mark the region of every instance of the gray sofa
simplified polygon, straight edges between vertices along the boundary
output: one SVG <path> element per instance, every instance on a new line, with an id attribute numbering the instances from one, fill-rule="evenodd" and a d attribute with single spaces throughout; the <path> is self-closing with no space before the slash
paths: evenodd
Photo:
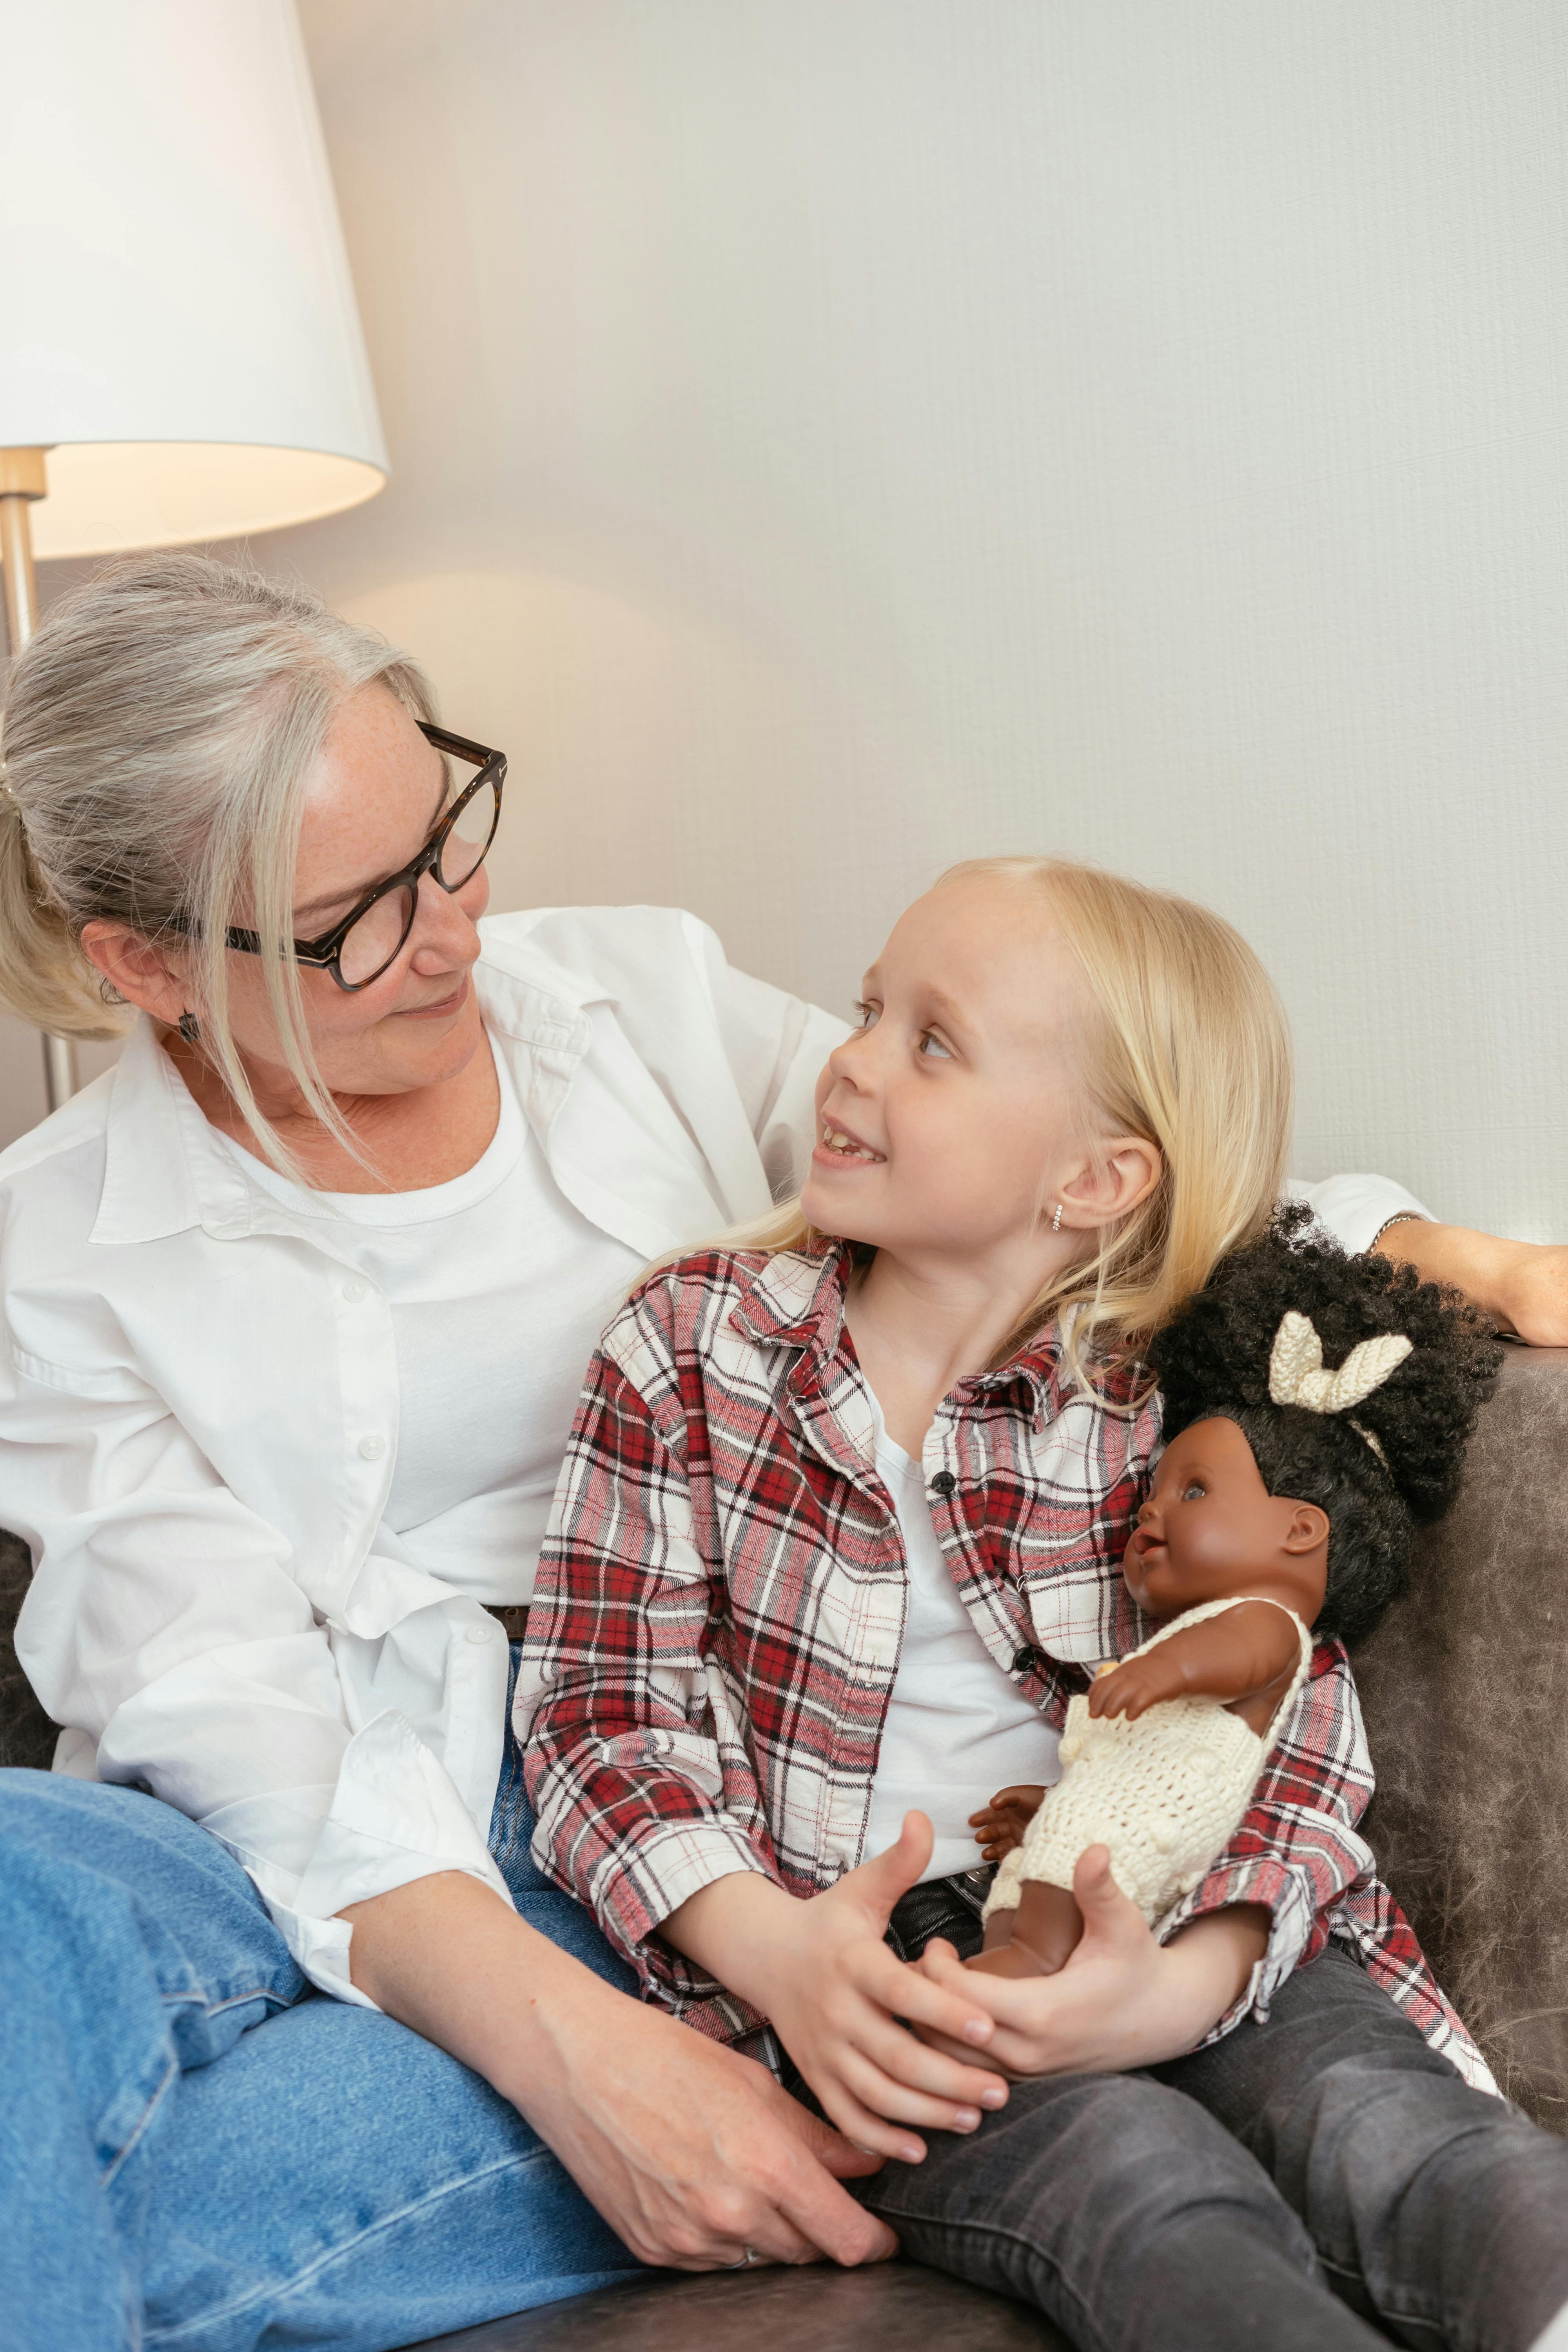
<path id="1" fill-rule="evenodd" d="M 1568 1351 L 1509 1349 L 1496 1400 L 1482 1416 L 1459 1502 L 1444 1525 L 1422 1539 L 1413 1589 L 1355 1659 L 1379 1783 L 1366 1831 L 1443 1983 L 1473 2029 L 1507 2093 L 1548 2127 L 1568 2133 Z M 588 2352 L 620 2345 L 648 2352 L 740 2352 L 765 2336 L 772 2352 L 907 2352 L 911 2341 L 1001 2352 L 1061 2342 L 1035 2314 L 909 2264 L 860 2273 L 802 2272 L 657 2278 L 440 2338 L 441 2352 Z M 54 1734 L 16 1667 L 8 1633 L 28 1573 L 24 1547 L 0 1537 L 0 1763 L 47 1763 Z"/>

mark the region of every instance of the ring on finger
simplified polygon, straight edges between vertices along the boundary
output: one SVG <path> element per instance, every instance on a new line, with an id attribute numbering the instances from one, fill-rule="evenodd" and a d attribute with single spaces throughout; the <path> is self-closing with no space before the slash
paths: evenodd
<path id="1" fill-rule="evenodd" d="M 762 2255 L 753 2248 L 747 2244 L 743 2250 L 742 2257 L 738 2262 L 718 2265 L 722 2268 L 738 2268 L 746 2267 L 760 2263 L 763 2259 Z"/>

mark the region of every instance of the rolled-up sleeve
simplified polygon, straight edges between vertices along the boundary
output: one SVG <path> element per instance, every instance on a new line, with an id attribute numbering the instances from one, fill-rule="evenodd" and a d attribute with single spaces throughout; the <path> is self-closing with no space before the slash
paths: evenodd
<path id="1" fill-rule="evenodd" d="M 777 1875 L 739 1713 L 708 1659 L 708 1631 L 716 1602 L 710 1578 L 696 1540 L 673 1369 L 636 1303 L 616 1320 L 590 1367 L 543 1549 L 514 1706 L 514 1729 L 526 1741 L 525 1777 L 538 1820 L 533 1849 L 537 1864 L 593 1909 L 606 1935 L 665 2002 L 703 2024 L 716 2002 L 731 2025 L 756 2021 L 658 1935 L 658 1925 L 700 1889 L 740 1870 Z"/>
<path id="2" fill-rule="evenodd" d="M 1369 1250 L 1382 1228 L 1394 1219 L 1406 1216 L 1430 1222 L 1431 1213 L 1412 1192 L 1394 1180 L 1373 1174 L 1342 1174 L 1312 1184 L 1292 1181 L 1288 1188 L 1288 1197 L 1309 1204 L 1319 1223 L 1352 1255 Z"/>
<path id="3" fill-rule="evenodd" d="M 37 1567 L 16 1628 L 16 1653 L 46 1710 L 95 1754 L 99 1778 L 144 1786 L 216 1835 L 248 1872 L 302 1969 L 323 1991 L 371 2007 L 349 1978 L 350 1927 L 340 1908 L 437 1871 L 461 1870 L 507 1892 L 457 1786 L 405 1716 L 392 1709 L 353 1717 L 328 1632 L 296 1578 L 285 1538 L 228 1488 L 163 1400 L 124 1367 L 86 1371 L 29 1357 L 13 1347 L 0 1349 L 0 1449 L 6 1522 L 28 1541 Z"/>

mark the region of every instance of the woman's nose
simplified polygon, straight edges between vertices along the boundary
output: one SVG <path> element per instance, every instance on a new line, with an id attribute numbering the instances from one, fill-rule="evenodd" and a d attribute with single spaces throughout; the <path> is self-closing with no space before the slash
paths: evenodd
<path id="1" fill-rule="evenodd" d="M 470 912 L 463 902 L 472 898 L 471 885 L 465 885 L 459 894 L 447 893 L 428 871 L 420 877 L 414 933 L 415 948 L 411 961 L 413 969 L 425 976 L 434 976 L 457 965 L 469 965 L 477 960 L 480 944 L 475 924 L 483 905 Z"/>

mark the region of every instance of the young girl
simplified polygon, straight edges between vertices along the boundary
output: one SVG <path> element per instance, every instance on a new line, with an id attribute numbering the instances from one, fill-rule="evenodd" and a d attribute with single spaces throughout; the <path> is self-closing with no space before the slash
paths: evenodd
<path id="1" fill-rule="evenodd" d="M 1201 909 L 1076 866 L 1008 859 L 959 867 L 902 919 L 866 982 L 863 1021 L 818 1082 L 819 1138 L 803 1199 L 767 1226 L 652 1276 L 612 1324 L 590 1370 L 542 1558 L 518 1696 L 540 1864 L 592 1906 L 651 1995 L 704 2032 L 772 2056 L 852 2138 L 894 2160 L 861 2191 L 913 2254 L 1036 2302 L 1085 2346 L 1373 2345 L 1367 2312 L 1432 2340 L 1525 2352 L 1568 2301 L 1568 2152 L 1492 2097 L 1481 2061 L 1421 1963 L 1355 1830 L 1372 1779 L 1343 1648 L 1322 1643 L 1253 1808 L 1215 1867 L 1152 1934 L 1091 1848 L 1075 1879 L 1085 1935 L 1059 1975 L 1013 1981 L 965 1970 L 988 1881 L 967 1823 L 1005 1782 L 1050 1782 L 1068 1697 L 1142 1634 L 1118 1570 L 1160 1438 L 1136 1349 L 1229 1250 L 1264 1230 L 1279 1187 L 1289 1115 L 1289 1045 L 1266 975 L 1230 929 Z M 1369 1950 L 1381 1937 L 1406 1952 L 1393 2000 L 1334 1942 Z"/>

